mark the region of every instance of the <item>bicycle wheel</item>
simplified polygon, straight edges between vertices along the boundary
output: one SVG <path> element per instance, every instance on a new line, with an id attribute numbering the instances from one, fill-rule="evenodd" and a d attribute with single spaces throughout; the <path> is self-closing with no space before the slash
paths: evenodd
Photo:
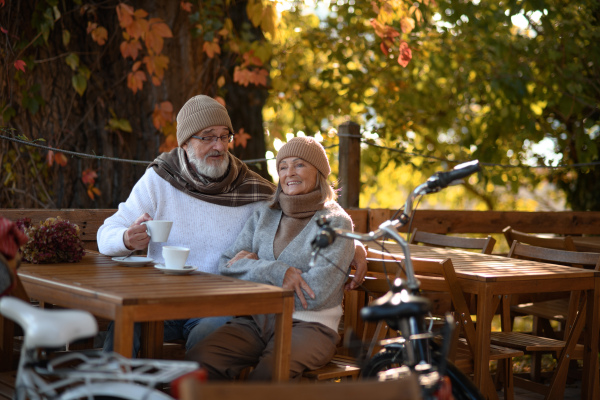
<path id="1" fill-rule="evenodd" d="M 446 375 L 450 380 L 452 387 L 452 394 L 455 400 L 483 400 L 484 398 L 479 390 L 468 377 L 461 372 L 454 364 L 447 362 Z M 380 372 L 396 368 L 401 366 L 403 362 L 401 351 L 396 351 L 385 349 L 371 358 L 368 363 L 361 372 L 361 378 L 374 378 Z"/>
<path id="2" fill-rule="evenodd" d="M 107 400 L 174 400 L 170 396 L 156 389 L 146 386 L 139 385 L 134 383 L 122 382 L 103 382 L 77 386 L 59 395 L 61 400 L 82 400 L 84 399 Z"/>
<path id="3" fill-rule="evenodd" d="M 394 350 L 384 349 L 372 357 L 367 364 L 361 371 L 361 378 L 372 378 L 377 377 L 377 373 L 394 368 L 400 367 L 403 363 L 402 352 Z"/>

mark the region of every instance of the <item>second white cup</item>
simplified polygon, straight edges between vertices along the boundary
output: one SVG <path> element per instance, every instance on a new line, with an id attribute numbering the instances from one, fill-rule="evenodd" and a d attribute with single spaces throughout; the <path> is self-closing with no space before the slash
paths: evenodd
<path id="1" fill-rule="evenodd" d="M 190 249 L 185 247 L 173 246 L 164 246 L 162 250 L 162 254 L 165 262 L 165 267 L 169 269 L 182 269 L 185 265 L 185 263 L 190 253 Z"/>
<path id="2" fill-rule="evenodd" d="M 146 225 L 148 234 L 151 238 L 151 242 L 167 242 L 169 235 L 173 222 L 164 220 L 153 220 L 149 221 L 142 222 L 143 225 Z"/>

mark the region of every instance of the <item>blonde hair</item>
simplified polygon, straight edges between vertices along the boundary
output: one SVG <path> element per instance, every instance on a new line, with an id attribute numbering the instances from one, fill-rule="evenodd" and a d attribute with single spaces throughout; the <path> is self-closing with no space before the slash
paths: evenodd
<path id="1" fill-rule="evenodd" d="M 321 194 L 321 199 L 319 203 L 323 203 L 324 204 L 330 201 L 335 201 L 337 198 L 337 192 L 333 189 L 331 185 L 323 175 L 323 174 L 319 172 L 317 177 L 317 181 L 316 186 L 320 190 Z M 282 188 L 280 183 L 278 183 L 277 188 L 272 198 L 271 203 L 269 207 L 273 209 L 280 209 L 279 200 L 280 195 L 282 192 Z"/>

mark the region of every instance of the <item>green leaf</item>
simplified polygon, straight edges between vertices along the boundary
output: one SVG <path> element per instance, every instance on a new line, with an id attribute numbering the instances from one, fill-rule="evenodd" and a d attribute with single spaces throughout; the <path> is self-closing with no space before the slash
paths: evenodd
<path id="1" fill-rule="evenodd" d="M 80 62 L 78 55 L 74 53 L 70 53 L 65 59 L 65 61 L 70 67 L 73 71 L 76 71 L 79 66 L 79 60 Z"/>
<path id="2" fill-rule="evenodd" d="M 62 34 L 62 38 L 63 44 L 66 48 L 69 45 L 71 37 L 70 31 L 66 29 L 63 29 Z"/>
<path id="3" fill-rule="evenodd" d="M 81 96 L 82 96 L 85 91 L 87 87 L 87 80 L 84 75 L 80 74 L 77 74 L 72 77 L 72 84 L 77 93 Z"/>
<path id="4" fill-rule="evenodd" d="M 9 122 L 11 118 L 15 116 L 16 114 L 16 112 L 14 108 L 12 107 L 6 107 L 3 111 L 2 117 L 3 121 L 5 124 Z"/>

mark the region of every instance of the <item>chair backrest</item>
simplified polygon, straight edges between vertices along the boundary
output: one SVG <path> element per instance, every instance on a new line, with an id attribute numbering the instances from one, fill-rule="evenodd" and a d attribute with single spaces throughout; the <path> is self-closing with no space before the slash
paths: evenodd
<path id="1" fill-rule="evenodd" d="M 299 383 L 295 382 L 273 383 L 233 382 L 221 383 L 201 382 L 193 377 L 183 379 L 179 386 L 180 400 L 217 400 L 243 398 L 247 400 L 281 399 L 292 400 L 322 399 L 333 400 L 362 400 L 376 396 L 377 400 L 405 400 L 422 399 L 421 391 L 415 375 L 407 375 L 397 379 L 380 382 L 376 380 L 368 380 L 314 383 Z"/>
<path id="2" fill-rule="evenodd" d="M 416 244 L 420 243 L 431 246 L 450 248 L 481 250 L 485 254 L 491 254 L 495 244 L 496 240 L 490 236 L 486 238 L 472 238 L 466 237 L 450 236 L 420 231 L 418 229 L 414 229 L 411 235 L 410 242 L 412 244 Z"/>
<path id="3" fill-rule="evenodd" d="M 508 226 L 502 230 L 510 249 L 514 241 L 518 241 L 526 244 L 545 248 L 572 251 L 576 251 L 576 248 L 571 237 L 570 236 L 556 237 L 544 237 L 519 231 L 514 229 L 510 226 Z"/>
<path id="4" fill-rule="evenodd" d="M 588 267 L 600 271 L 600 253 L 581 252 L 548 248 L 521 243 L 520 241 L 514 240 L 507 257 L 525 259 L 564 265 L 568 265 L 578 267 Z"/>

